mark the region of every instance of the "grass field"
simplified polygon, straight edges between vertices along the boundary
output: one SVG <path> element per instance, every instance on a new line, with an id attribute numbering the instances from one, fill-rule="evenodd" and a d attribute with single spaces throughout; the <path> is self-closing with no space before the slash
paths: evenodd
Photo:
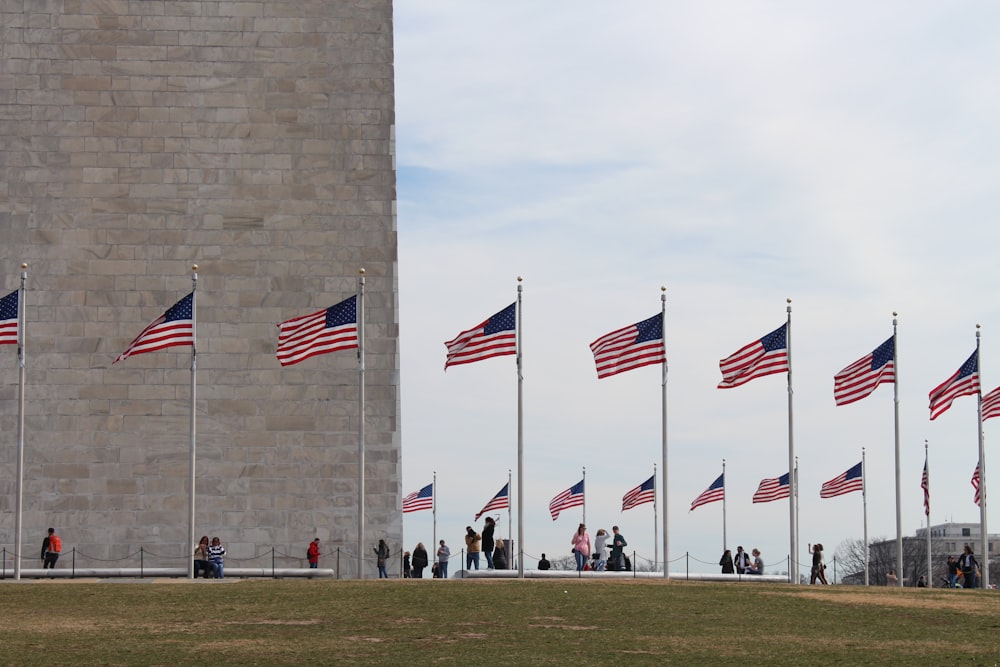
<path id="1" fill-rule="evenodd" d="M 0 583 L 0 665 L 296 665 L 315 664 L 408 665 L 651 665 L 655 664 L 880 665 L 995 665 L 1000 663 L 1000 592 L 933 589 L 903 589 L 645 581 L 565 580 L 404 580 L 376 581 L 265 580 L 208 582 L 170 581 L 125 582 L 31 581 Z"/>

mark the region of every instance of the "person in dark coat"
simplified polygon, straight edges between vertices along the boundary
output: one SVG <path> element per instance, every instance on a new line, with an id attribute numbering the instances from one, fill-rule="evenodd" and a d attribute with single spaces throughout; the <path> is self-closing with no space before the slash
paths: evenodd
<path id="1" fill-rule="evenodd" d="M 726 574 L 732 574 L 735 572 L 733 559 L 731 551 L 732 550 L 726 549 L 720 560 L 719 564 L 721 567 L 721 573 Z"/>
<path id="2" fill-rule="evenodd" d="M 505 544 L 502 538 L 496 538 L 493 556 L 493 561 L 495 569 L 505 570 L 508 566 Z"/>
<path id="3" fill-rule="evenodd" d="M 488 569 L 494 569 L 493 553 L 495 546 L 494 536 L 495 526 L 495 520 L 491 517 L 486 517 L 483 530 L 481 534 L 481 548 L 486 558 Z"/>
<path id="4" fill-rule="evenodd" d="M 422 573 L 429 563 L 428 554 L 422 542 L 414 548 L 411 559 L 412 567 L 412 578 L 422 578 Z"/>

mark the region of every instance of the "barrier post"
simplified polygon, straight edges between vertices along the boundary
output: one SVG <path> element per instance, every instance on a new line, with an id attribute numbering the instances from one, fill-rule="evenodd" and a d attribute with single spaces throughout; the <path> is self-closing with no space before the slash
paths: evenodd
<path id="1" fill-rule="evenodd" d="M 275 548 L 272 546 L 271 560 L 272 578 L 276 578 L 275 575 Z"/>
<path id="2" fill-rule="evenodd" d="M 75 578 L 75 564 L 76 548 L 74 545 L 71 552 L 71 578 Z"/>
<path id="3" fill-rule="evenodd" d="M 336 564 L 336 579 L 340 580 L 340 559 L 341 549 L 338 545 L 337 551 Z"/>
<path id="4" fill-rule="evenodd" d="M 140 546 L 140 578 L 144 578 L 144 547 Z"/>

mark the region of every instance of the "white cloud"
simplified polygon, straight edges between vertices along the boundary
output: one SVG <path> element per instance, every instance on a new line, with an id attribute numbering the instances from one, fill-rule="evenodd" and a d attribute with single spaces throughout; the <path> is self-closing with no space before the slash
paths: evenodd
<path id="1" fill-rule="evenodd" d="M 659 370 L 650 367 L 598 382 L 587 344 L 599 335 L 658 312 L 660 285 L 668 287 L 670 558 L 689 552 L 713 571 L 721 546 L 721 507 L 709 505 L 688 514 L 689 502 L 717 477 L 722 458 L 727 458 L 729 542 L 761 547 L 768 563 L 781 562 L 788 550 L 787 504 L 752 505 L 749 499 L 761 478 L 779 475 L 787 465 L 787 403 L 784 376 L 762 379 L 732 391 L 716 391 L 719 359 L 785 320 L 785 297 L 793 297 L 794 420 L 802 490 L 801 545 L 821 540 L 830 554 L 841 540 L 861 535 L 860 496 L 820 501 L 818 486 L 858 462 L 862 445 L 868 451 L 870 534 L 895 535 L 892 387 L 882 387 L 859 405 L 834 407 L 831 376 L 891 335 L 891 311 L 899 310 L 903 529 L 910 534 L 923 518 L 919 485 L 925 437 L 931 441 L 933 520 L 978 521 L 969 482 L 977 457 L 974 399 L 964 398 L 934 423 L 927 422 L 927 391 L 953 373 L 975 346 L 974 324 L 983 323 L 983 378 L 990 389 L 1000 380 L 991 332 L 1000 328 L 993 287 L 997 200 L 1000 94 L 994 83 L 1000 52 L 991 30 L 1000 8 L 988 3 L 791 6 L 786 3 L 480 3 L 422 1 L 396 4 L 396 36 L 404 493 L 418 488 L 439 471 L 438 534 L 456 545 L 464 527 L 516 469 L 516 378 L 512 357 L 443 371 L 443 342 L 515 300 L 516 275 L 524 280 L 526 551 L 562 555 L 579 514 L 550 522 L 547 502 L 588 470 L 588 522 L 594 528 L 620 522 L 641 556 L 653 556 L 651 507 L 619 513 L 621 495 L 648 477 L 660 454 Z M 406 515 L 406 547 L 431 538 L 429 512 Z"/>

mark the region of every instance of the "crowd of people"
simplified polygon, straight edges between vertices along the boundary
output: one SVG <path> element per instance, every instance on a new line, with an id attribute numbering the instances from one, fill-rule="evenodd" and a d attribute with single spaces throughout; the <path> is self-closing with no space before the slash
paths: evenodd
<path id="1" fill-rule="evenodd" d="M 756 575 L 760 575 L 764 573 L 764 562 L 760 551 L 755 547 L 749 555 L 745 550 L 743 546 L 738 546 L 735 556 L 729 548 L 724 551 L 719 563 L 722 574 Z"/>

